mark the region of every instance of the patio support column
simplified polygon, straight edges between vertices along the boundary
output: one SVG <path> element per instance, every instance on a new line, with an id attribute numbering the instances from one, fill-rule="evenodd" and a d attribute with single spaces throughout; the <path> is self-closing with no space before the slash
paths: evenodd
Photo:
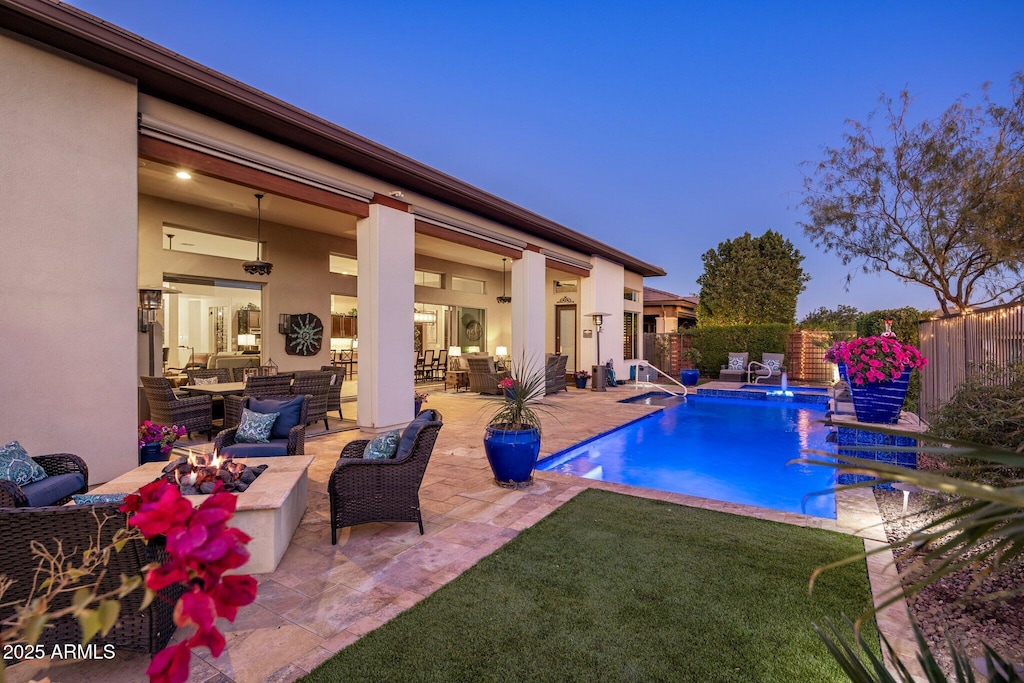
<path id="1" fill-rule="evenodd" d="M 523 358 L 536 370 L 544 371 L 544 359 L 546 332 L 546 298 L 545 293 L 546 259 L 540 252 L 524 250 L 520 259 L 513 260 L 511 281 L 512 299 L 512 338 L 511 359 L 516 362 Z"/>
<path id="2" fill-rule="evenodd" d="M 389 430 L 409 422 L 413 416 L 414 381 L 413 374 L 414 247 L 415 237 L 413 215 L 387 206 L 371 203 L 368 217 L 357 222 L 358 302 L 359 322 L 357 423 L 360 429 L 372 432 Z"/>
<path id="3" fill-rule="evenodd" d="M 624 302 L 623 298 L 624 284 L 624 271 L 623 266 L 594 255 L 591 259 L 592 267 L 590 278 L 580 278 L 580 303 L 581 327 L 584 331 L 580 352 L 581 366 L 589 371 L 591 366 L 612 359 L 618 379 L 628 376 L 628 370 L 623 361 L 623 346 Z M 601 334 L 601 359 L 597 358 L 596 339 L 597 331 L 587 313 L 600 312 L 611 314 L 605 316 Z M 585 334 L 589 330 L 591 335 L 588 339 Z"/>

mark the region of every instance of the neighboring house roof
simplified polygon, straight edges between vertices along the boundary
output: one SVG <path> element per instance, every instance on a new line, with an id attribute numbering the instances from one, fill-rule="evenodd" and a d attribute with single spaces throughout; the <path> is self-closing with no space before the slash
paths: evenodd
<path id="1" fill-rule="evenodd" d="M 137 80 L 139 91 L 178 104 L 289 146 L 497 222 L 587 254 L 599 255 L 644 276 L 666 275 L 664 270 L 473 186 L 311 114 L 71 6 L 40 0 L 0 0 L 0 26 Z"/>
<path id="2" fill-rule="evenodd" d="M 682 304 L 697 305 L 699 297 L 693 296 L 683 296 L 650 287 L 645 286 L 643 292 L 643 299 L 645 304 L 669 304 L 673 303 Z"/>

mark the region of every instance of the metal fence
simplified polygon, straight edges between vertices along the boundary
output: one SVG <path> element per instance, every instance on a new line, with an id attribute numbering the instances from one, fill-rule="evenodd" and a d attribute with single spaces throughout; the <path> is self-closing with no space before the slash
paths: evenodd
<path id="1" fill-rule="evenodd" d="M 921 398 L 919 410 L 921 417 L 927 421 L 936 410 L 951 398 L 962 383 L 970 377 L 988 375 L 997 384 L 1009 382 L 1009 365 L 1021 361 L 1024 349 L 1024 305 L 1016 303 L 976 311 L 966 315 L 956 315 L 919 322 L 919 340 L 921 352 L 928 358 L 928 365 L 921 369 Z"/>

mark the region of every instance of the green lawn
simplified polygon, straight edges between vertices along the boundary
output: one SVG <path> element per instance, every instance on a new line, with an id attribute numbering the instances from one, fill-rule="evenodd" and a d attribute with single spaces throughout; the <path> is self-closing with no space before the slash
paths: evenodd
<path id="1" fill-rule="evenodd" d="M 820 530 L 807 529 L 588 489 L 427 599 L 334 656 L 302 681 L 733 681 L 814 682 L 846 680 L 812 631 L 811 622 L 825 616 L 860 615 L 870 600 L 864 563 L 825 573 L 809 597 L 807 581 L 814 568 L 862 550 L 860 539 Z M 864 626 L 871 642 L 877 641 L 873 622 Z"/>

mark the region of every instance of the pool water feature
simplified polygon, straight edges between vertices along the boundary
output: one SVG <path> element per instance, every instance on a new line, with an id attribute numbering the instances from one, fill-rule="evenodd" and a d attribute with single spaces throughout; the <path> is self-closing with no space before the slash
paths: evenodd
<path id="1" fill-rule="evenodd" d="M 825 416 L 824 405 L 696 397 L 667 406 L 664 410 L 545 459 L 536 469 L 779 510 L 835 519 L 835 498 L 831 492 L 803 499 L 808 494 L 833 488 L 836 473 L 830 468 L 785 463 L 800 456 L 802 450 L 811 449 L 834 452 L 826 440 L 829 428 L 820 422 Z"/>

